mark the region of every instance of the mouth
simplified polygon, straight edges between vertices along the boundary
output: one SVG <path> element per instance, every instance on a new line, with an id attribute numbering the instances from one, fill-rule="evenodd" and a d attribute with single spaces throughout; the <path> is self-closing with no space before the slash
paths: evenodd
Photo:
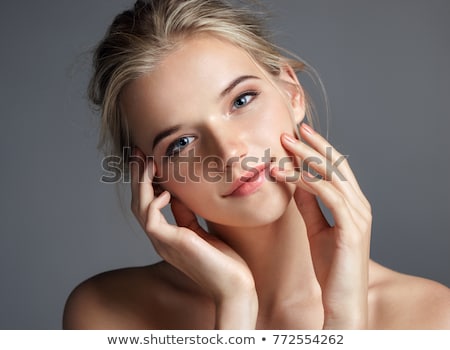
<path id="1" fill-rule="evenodd" d="M 267 168 L 268 170 L 270 163 L 264 163 L 258 165 L 243 173 L 238 179 L 233 182 L 231 186 L 227 192 L 223 197 L 241 197 L 250 195 L 258 191 L 265 182 L 265 173 Z"/>

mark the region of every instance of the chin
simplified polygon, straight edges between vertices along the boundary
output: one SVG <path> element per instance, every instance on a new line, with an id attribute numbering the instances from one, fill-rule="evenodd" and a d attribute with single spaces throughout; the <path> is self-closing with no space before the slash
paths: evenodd
<path id="1" fill-rule="evenodd" d="M 262 191 L 247 197 L 234 198 L 228 203 L 226 208 L 213 210 L 211 215 L 207 215 L 210 213 L 199 214 L 208 222 L 222 226 L 241 227 L 246 228 L 264 226 L 272 223 L 280 219 L 286 211 L 292 199 L 296 186 L 284 184 L 272 184 L 277 188 L 273 188 L 269 191 Z"/>

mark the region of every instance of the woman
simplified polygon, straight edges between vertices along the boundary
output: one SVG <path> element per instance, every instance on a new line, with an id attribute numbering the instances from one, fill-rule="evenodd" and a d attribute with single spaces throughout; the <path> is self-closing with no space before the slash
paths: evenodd
<path id="1" fill-rule="evenodd" d="M 369 260 L 371 209 L 346 160 L 304 120 L 311 115 L 305 92 L 296 77 L 296 72 L 308 69 L 302 62 L 286 58 L 267 40 L 257 19 L 250 13 L 233 8 L 218 0 L 154 0 L 137 1 L 133 9 L 118 15 L 95 53 L 95 70 L 90 89 L 92 99 L 102 110 L 103 141 L 116 155 L 133 146 L 132 156 L 124 152 L 123 164 L 132 170 L 132 211 L 163 260 L 155 265 L 107 272 L 83 282 L 69 297 L 64 316 L 64 328 L 111 329 L 359 329 L 450 328 L 450 289 L 435 282 L 396 273 Z M 160 210 L 170 203 L 177 225 L 168 224 Z M 316 199 L 321 199 L 333 216 L 333 225 L 328 224 Z M 207 232 L 197 223 L 196 214 L 206 220 Z"/>

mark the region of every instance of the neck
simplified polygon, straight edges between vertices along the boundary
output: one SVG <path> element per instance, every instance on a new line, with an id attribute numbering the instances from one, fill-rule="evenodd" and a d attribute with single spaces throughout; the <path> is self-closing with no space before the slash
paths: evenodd
<path id="1" fill-rule="evenodd" d="M 226 227 L 211 223 L 207 223 L 211 232 L 219 237 L 234 249 L 247 263 L 253 274 L 258 295 L 260 311 L 270 313 L 276 309 L 288 307 L 294 303 L 308 302 L 320 292 L 313 268 L 305 224 L 293 199 L 285 212 L 278 220 L 265 226 L 248 228 Z"/>

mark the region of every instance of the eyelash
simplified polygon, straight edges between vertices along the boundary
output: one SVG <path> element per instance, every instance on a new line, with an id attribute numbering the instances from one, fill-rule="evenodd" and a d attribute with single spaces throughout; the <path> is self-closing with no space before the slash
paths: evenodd
<path id="1" fill-rule="evenodd" d="M 176 140 L 169 145 L 166 151 L 166 156 L 174 156 L 178 155 L 181 151 L 191 143 L 192 143 L 195 138 L 194 136 L 183 136 L 176 139 Z M 176 144 L 181 140 L 185 140 L 187 139 L 192 139 L 190 142 L 183 146 L 178 146 L 178 150 Z"/>
<path id="2" fill-rule="evenodd" d="M 238 96 L 233 102 L 232 107 L 235 109 L 240 109 L 244 107 L 253 101 L 255 97 L 259 96 L 259 92 L 255 91 L 248 91 Z M 237 106 L 236 107 L 236 102 L 248 96 L 249 96 L 253 97 L 243 105 Z"/>
<path id="3" fill-rule="evenodd" d="M 177 139 L 169 145 L 166 151 L 166 156 L 170 157 L 171 156 L 176 156 L 196 138 L 193 136 L 183 136 Z M 256 91 L 248 91 L 238 96 L 233 102 L 233 108 L 236 109 L 240 109 L 246 106 L 253 101 L 255 97 L 257 97 L 260 93 Z M 183 140 L 184 139 L 193 139 L 189 143 L 183 146 L 177 148 L 176 144 L 181 140 Z M 236 102 L 248 96 L 251 96 L 250 100 L 246 101 L 244 105 L 236 106 Z"/>

